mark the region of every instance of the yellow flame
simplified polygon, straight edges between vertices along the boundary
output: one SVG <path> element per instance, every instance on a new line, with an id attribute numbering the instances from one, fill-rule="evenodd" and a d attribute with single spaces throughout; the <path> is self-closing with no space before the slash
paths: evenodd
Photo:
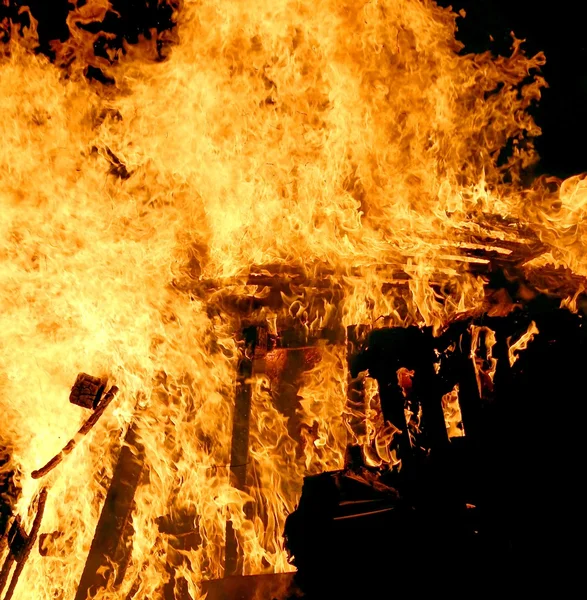
<path id="1" fill-rule="evenodd" d="M 525 350 L 530 342 L 534 339 L 535 335 L 540 331 L 533 320 L 528 327 L 527 331 L 520 336 L 516 341 L 512 343 L 510 342 L 511 338 L 508 338 L 508 354 L 510 365 L 512 367 L 519 357 L 520 351 Z"/>
<path id="2" fill-rule="evenodd" d="M 449 392 L 443 395 L 442 400 L 442 407 L 446 426 L 449 439 L 457 437 L 464 437 L 465 434 L 459 400 L 459 385 L 455 384 L 454 388 Z"/>

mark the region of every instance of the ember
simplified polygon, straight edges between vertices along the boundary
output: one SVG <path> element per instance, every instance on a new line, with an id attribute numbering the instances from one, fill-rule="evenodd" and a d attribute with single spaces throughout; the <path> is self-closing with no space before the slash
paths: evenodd
<path id="1" fill-rule="evenodd" d="M 435 590 L 457 578 L 466 595 L 479 596 L 477 581 L 490 579 L 496 593 L 510 575 L 523 587 L 533 574 L 522 565 L 528 556 L 544 575 L 558 576 L 568 556 L 562 534 L 577 531 L 577 475 L 582 459 L 582 405 L 573 388 L 583 388 L 587 185 L 582 175 L 563 180 L 529 176 L 538 159 L 533 140 L 541 133 L 531 114 L 545 86 L 543 53 L 529 54 L 515 37 L 508 55 L 467 54 L 455 36 L 458 14 L 429 0 L 299 0 L 56 1 L 50 9 L 38 1 L 4 0 L 0 4 L 0 410 L 0 597 L 4 599 L 174 599 L 360 597 L 382 585 L 408 589 L 420 577 Z"/>

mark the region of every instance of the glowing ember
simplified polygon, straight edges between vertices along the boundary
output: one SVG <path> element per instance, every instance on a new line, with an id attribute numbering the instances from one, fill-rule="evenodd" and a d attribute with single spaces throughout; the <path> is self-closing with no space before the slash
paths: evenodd
<path id="1" fill-rule="evenodd" d="M 107 0 L 88 0 L 68 14 L 69 40 L 51 43 L 52 60 L 37 52 L 36 20 L 23 8 L 16 22 L 0 20 L 0 130 L 0 408 L 4 420 L 0 434 L 1 478 L 14 471 L 19 495 L 15 509 L 30 530 L 40 489 L 49 489 L 42 524 L 43 553 L 32 550 L 13 597 L 20 599 L 74 598 L 126 433 L 132 430 L 144 469 L 132 505 L 132 551 L 122 582 L 113 568 L 109 585 L 95 598 L 158 598 L 172 574 L 194 599 L 201 597 L 201 581 L 223 576 L 227 521 L 244 551 L 244 574 L 282 572 L 291 569 L 280 541 L 284 520 L 299 498 L 303 475 L 341 467 L 348 440 L 364 446 L 369 464 L 398 463 L 389 447 L 397 426 L 380 421 L 376 388 L 366 379 L 366 429 L 360 438 L 348 426 L 346 346 L 336 336 L 348 326 L 432 326 L 436 332 L 459 315 L 484 311 L 487 258 L 475 256 L 480 247 L 524 268 L 547 264 L 587 277 L 586 231 L 587 181 L 575 176 L 555 191 L 545 184 L 522 190 L 519 171 L 536 160 L 531 138 L 540 133 L 526 109 L 540 97 L 542 55 L 526 57 L 515 40 L 511 56 L 462 55 L 454 36 L 456 15 L 428 0 L 339 1 L 335 0 L 166 1 L 177 27 L 116 46 L 100 23 L 113 13 Z M 318 343 L 319 358 L 300 368 L 293 395 L 301 399 L 292 414 L 277 409 L 270 376 L 254 369 L 239 385 L 251 385 L 250 470 L 243 490 L 231 482 L 230 456 L 236 377 L 242 353 L 238 335 L 250 322 L 264 323 L 270 336 L 287 328 Z M 57 455 L 86 419 L 85 409 L 66 402 L 78 372 L 105 376 L 121 391 L 95 427 L 55 469 L 39 481 L 30 475 Z M 491 343 L 486 329 L 484 358 L 475 360 L 480 388 L 491 380 Z M 450 435 L 459 435 L 456 390 L 446 396 Z M 496 157 L 513 140 L 511 157 L 498 165 Z M 523 237 L 531 248 L 520 258 L 514 246 Z M 166 521 L 183 522 L 180 532 L 162 527 Z"/>

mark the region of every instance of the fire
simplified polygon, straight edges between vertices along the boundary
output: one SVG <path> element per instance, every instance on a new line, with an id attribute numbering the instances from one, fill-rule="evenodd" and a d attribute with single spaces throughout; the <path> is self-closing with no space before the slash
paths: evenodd
<path id="1" fill-rule="evenodd" d="M 36 53 L 38 30 L 34 14 L 24 7 L 0 21 L 0 246 L 0 458 L 0 482 L 13 473 L 17 512 L 30 530 L 41 489 L 49 489 L 41 528 L 45 551 L 33 549 L 13 597 L 38 600 L 75 597 L 123 440 L 130 429 L 137 440 L 132 451 L 144 469 L 134 498 L 132 552 L 120 582 L 113 566 L 109 584 L 95 598 L 156 598 L 166 584 L 202 598 L 202 581 L 223 577 L 228 521 L 244 554 L 245 574 L 291 570 L 280 541 L 284 520 L 298 500 L 304 474 L 342 467 L 347 442 L 359 442 L 371 464 L 398 463 L 389 447 L 398 425 L 378 422 L 378 392 L 365 374 L 366 426 L 359 435 L 350 426 L 346 348 L 338 342 L 350 326 L 430 326 L 438 333 L 450 320 L 487 309 L 484 269 L 489 261 L 475 254 L 489 236 L 496 254 L 511 258 L 515 242 L 527 236 L 536 251 L 519 262 L 523 269 L 546 263 L 586 277 L 587 182 L 577 177 L 562 183 L 538 182 L 530 189 L 521 189 L 521 171 L 537 160 L 531 139 L 541 133 L 526 110 L 540 97 L 542 55 L 527 57 L 516 39 L 510 57 L 463 54 L 454 34 L 457 15 L 426 0 L 338 1 L 334 0 L 164 1 L 174 26 L 117 46 L 101 24 L 117 10 L 106 0 L 80 1 L 67 17 L 68 41 L 52 40 L 50 53 Z M 319 342 L 319 355 L 299 367 L 292 389 L 293 410 L 276 405 L 277 382 L 252 359 L 252 372 L 237 383 L 251 388 L 251 425 L 246 486 L 234 486 L 231 444 L 236 380 L 244 346 L 238 335 L 254 321 L 274 336 L 287 326 L 310 340 L 332 331 L 332 343 Z M 95 427 L 51 473 L 39 482 L 30 476 L 60 451 L 88 417 L 83 408 L 67 403 L 69 390 L 79 372 L 108 377 L 121 391 Z M 497 158 L 509 141 L 513 149 L 506 161 Z M 491 363 L 490 336 L 485 332 L 486 362 Z M 164 528 L 166 521 L 182 524 L 182 531 Z M 457 392 L 449 393 L 446 403 L 453 410 Z"/>
<path id="2" fill-rule="evenodd" d="M 472 335 L 471 352 L 471 358 L 473 363 L 480 397 L 484 397 L 485 394 L 493 392 L 493 384 L 497 366 L 497 359 L 493 355 L 493 349 L 496 343 L 496 339 L 495 332 L 488 327 L 472 325 L 471 328 Z"/>
<path id="3" fill-rule="evenodd" d="M 508 342 L 509 346 L 508 351 L 510 366 L 513 366 L 519 357 L 519 352 L 526 349 L 536 334 L 541 333 L 533 320 L 528 327 L 527 331 L 522 334 L 516 341 L 509 343 L 510 339 L 508 337 Z"/>
<path id="4" fill-rule="evenodd" d="M 462 416 L 459 401 L 459 387 L 457 383 L 453 389 L 442 397 L 442 406 L 449 439 L 457 437 L 463 437 L 465 433 L 462 420 Z"/>

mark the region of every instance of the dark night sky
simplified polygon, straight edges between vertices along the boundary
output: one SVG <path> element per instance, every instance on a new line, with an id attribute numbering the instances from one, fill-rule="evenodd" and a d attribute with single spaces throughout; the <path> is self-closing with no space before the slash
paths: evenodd
<path id="1" fill-rule="evenodd" d="M 455 10 L 465 9 L 467 16 L 458 20 L 459 30 L 457 37 L 465 44 L 465 50 L 475 52 L 489 49 L 496 53 L 507 54 L 511 44 L 510 31 L 514 32 L 516 37 L 527 40 L 524 46 L 528 55 L 543 50 L 548 61 L 541 72 L 550 86 L 544 91 L 540 104 L 534 111 L 534 116 L 544 134 L 536 140 L 536 147 L 542 159 L 537 172 L 552 174 L 562 178 L 587 171 L 587 40 L 586 25 L 587 7 L 580 1 L 540 2 L 536 0 L 439 0 L 439 4 L 446 6 L 452 5 Z M 495 42 L 490 42 L 489 35 L 493 36 Z"/>

